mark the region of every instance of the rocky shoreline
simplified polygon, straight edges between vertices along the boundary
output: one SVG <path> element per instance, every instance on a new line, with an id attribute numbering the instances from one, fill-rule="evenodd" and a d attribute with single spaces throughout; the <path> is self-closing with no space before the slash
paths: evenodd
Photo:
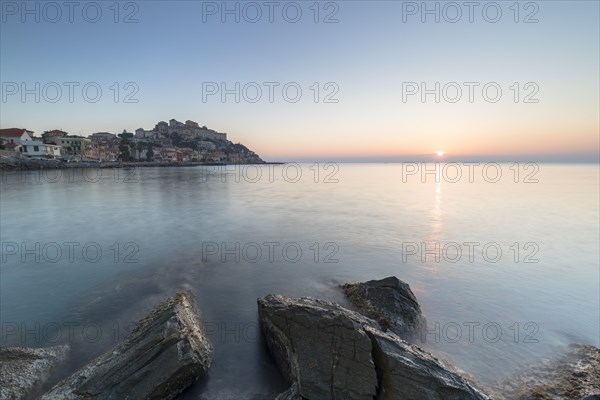
<path id="1" fill-rule="evenodd" d="M 205 166 L 213 166 L 236 165 L 238 164 L 207 162 L 157 162 L 153 161 L 147 162 L 107 162 L 91 161 L 69 162 L 58 160 L 45 160 L 14 158 L 0 158 L 0 170 L 11 171 L 31 171 L 49 169 L 67 169 L 90 168 L 100 168 L 104 169 L 117 168 L 174 167 Z M 284 164 L 279 162 L 263 162 L 255 164 L 261 165 L 269 165 L 273 164 L 277 165 Z"/>
<path id="2" fill-rule="evenodd" d="M 568 352 L 557 359 L 540 362 L 530 367 L 516 378 L 502 382 L 502 393 L 497 394 L 496 398 L 517 399 L 532 399 L 554 400 L 571 399 L 600 400 L 600 349 L 589 345 L 572 344 L 569 348 Z"/>
<path id="3" fill-rule="evenodd" d="M 598 400 L 600 396 L 600 349 L 590 346 L 575 346 L 574 351 L 563 359 L 547 365 L 533 367 L 529 373 L 507 384 L 499 394 L 485 391 L 453 368 L 409 341 L 423 328 L 425 320 L 416 298 L 407 284 L 392 276 L 385 279 L 342 285 L 341 289 L 355 307 L 354 311 L 332 302 L 308 297 L 294 298 L 271 294 L 257 300 L 259 321 L 268 350 L 290 387 L 275 400 L 320 400 L 324 399 L 367 400 L 415 399 L 420 400 L 497 399 Z M 140 321 L 131 334 L 113 349 L 99 356 L 45 393 L 41 399 L 173 399 L 195 382 L 207 378 L 212 360 L 213 347 L 202 330 L 202 323 L 191 293 L 182 292 L 165 300 Z M 68 345 L 43 349 L 1 348 L 0 399 L 18 399 L 31 397 L 52 374 L 53 370 L 68 357 Z"/>

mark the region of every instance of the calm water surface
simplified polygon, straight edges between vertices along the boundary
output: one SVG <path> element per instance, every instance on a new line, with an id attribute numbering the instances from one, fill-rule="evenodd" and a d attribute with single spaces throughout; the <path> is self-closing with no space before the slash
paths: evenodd
<path id="1" fill-rule="evenodd" d="M 269 398 L 286 387 L 264 348 L 257 324 L 256 298 L 273 292 L 293 296 L 317 296 L 346 304 L 337 287 L 340 283 L 396 276 L 410 284 L 424 310 L 429 331 L 418 345 L 451 362 L 486 386 L 512 375 L 532 362 L 557 355 L 571 342 L 599 344 L 599 174 L 597 165 L 540 164 L 535 183 L 522 183 L 529 171 L 522 170 L 517 182 L 509 164 L 501 165 L 502 177 L 496 184 L 487 181 L 477 168 L 470 183 L 465 168 L 459 182 L 451 184 L 452 170 L 438 184 L 430 174 L 424 184 L 418 174 L 402 178 L 408 167 L 400 164 L 342 164 L 335 166 L 303 164 L 297 177 L 295 167 L 267 166 L 245 168 L 146 168 L 127 171 L 91 170 L 59 173 L 4 173 L 0 197 L 2 256 L 0 283 L 2 345 L 43 346 L 71 342 L 74 355 L 63 376 L 119 342 L 130 330 L 132 324 L 166 296 L 186 287 L 195 293 L 207 333 L 216 347 L 209 379 L 181 396 L 189 399 Z"/>

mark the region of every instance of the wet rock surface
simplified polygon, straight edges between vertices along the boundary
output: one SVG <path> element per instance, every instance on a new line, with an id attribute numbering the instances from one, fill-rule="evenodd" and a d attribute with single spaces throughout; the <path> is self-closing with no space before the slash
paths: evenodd
<path id="1" fill-rule="evenodd" d="M 362 283 L 346 284 L 341 286 L 344 293 L 351 302 L 365 315 L 377 321 L 384 331 L 390 330 L 406 340 L 411 341 L 420 337 L 422 330 L 425 326 L 425 319 L 415 296 L 408 284 L 393 276 L 378 280 L 373 280 Z"/>
<path id="2" fill-rule="evenodd" d="M 278 295 L 270 295 L 258 300 L 260 321 L 263 328 L 270 351 L 285 377 L 291 382 L 297 382 L 297 393 L 287 393 L 282 399 L 304 398 L 311 399 L 373 399 L 376 393 L 377 377 L 371 355 L 371 342 L 361 325 L 376 324 L 357 313 L 343 309 L 334 303 L 310 298 L 293 299 Z"/>
<path id="3" fill-rule="evenodd" d="M 270 352 L 291 385 L 289 390 L 279 395 L 278 400 L 365 399 L 489 399 L 486 395 L 476 390 L 459 375 L 447 369 L 435 357 L 408 343 L 392 332 L 384 333 L 377 322 L 331 302 L 309 298 L 293 299 L 278 295 L 269 295 L 258 300 L 259 318 Z"/>
<path id="4" fill-rule="evenodd" d="M 69 345 L 58 346 L 45 348 L 28 348 L 16 347 L 0 348 L 0 399 L 20 399 L 28 396 L 49 378 L 54 368 L 66 360 L 69 350 Z"/>
<path id="5" fill-rule="evenodd" d="M 112 350 L 93 360 L 68 378 L 59 383 L 41 398 L 45 399 L 171 399 L 175 397 L 198 379 L 206 375 L 212 360 L 212 346 L 204 335 L 199 317 L 190 294 L 181 293 L 164 301 L 147 316 L 141 320 L 128 338 Z"/>
<path id="6" fill-rule="evenodd" d="M 574 345 L 570 346 L 569 351 L 561 357 L 555 360 L 550 360 L 534 365 L 518 376 L 504 382 L 498 390 L 497 398 L 528 400 L 600 400 L 600 348 L 588 345 Z"/>
<path id="7" fill-rule="evenodd" d="M 441 400 L 478 399 L 487 399 L 488 397 L 474 388 L 463 378 L 430 354 L 421 349 L 402 340 L 398 336 L 391 333 L 386 333 L 366 326 L 366 331 L 373 343 L 373 356 L 379 373 L 380 389 L 377 400 L 408 399 L 437 399 Z"/>

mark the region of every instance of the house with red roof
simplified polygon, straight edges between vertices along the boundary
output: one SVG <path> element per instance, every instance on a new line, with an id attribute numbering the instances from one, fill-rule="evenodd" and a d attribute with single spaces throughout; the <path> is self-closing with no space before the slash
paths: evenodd
<path id="1" fill-rule="evenodd" d="M 61 149 L 60 146 L 44 143 L 40 140 L 35 140 L 33 137 L 33 132 L 22 128 L 10 128 L 8 129 L 0 129 L 0 139 L 3 143 L 6 150 L 11 150 L 20 155 L 30 158 L 53 158 L 60 157 L 61 153 Z"/>
<path id="2" fill-rule="evenodd" d="M 14 143 L 19 144 L 24 141 L 32 141 L 33 132 L 26 129 L 18 128 L 11 128 L 7 129 L 0 129 L 0 139 L 6 144 L 10 143 Z"/>

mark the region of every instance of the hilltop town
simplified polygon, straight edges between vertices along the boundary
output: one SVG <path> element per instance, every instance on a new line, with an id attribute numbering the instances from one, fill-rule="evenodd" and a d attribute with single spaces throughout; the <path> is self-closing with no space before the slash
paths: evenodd
<path id="1" fill-rule="evenodd" d="M 40 160 L 51 159 L 66 162 L 78 162 L 135 163 L 139 162 L 168 163 L 188 163 L 192 162 L 205 163 L 248 164 L 263 163 L 262 159 L 255 153 L 240 143 L 235 144 L 227 139 L 227 134 L 215 131 L 190 120 L 183 123 L 171 118 L 169 122 L 159 121 L 152 130 L 138 129 L 133 134 L 125 130 L 119 134 L 107 132 L 97 132 L 87 137 L 72 135 L 64 131 L 55 129 L 46 131 L 39 137 L 34 136 L 34 132 L 23 128 L 0 129 L 0 157 L 4 158 L 35 159 Z"/>

